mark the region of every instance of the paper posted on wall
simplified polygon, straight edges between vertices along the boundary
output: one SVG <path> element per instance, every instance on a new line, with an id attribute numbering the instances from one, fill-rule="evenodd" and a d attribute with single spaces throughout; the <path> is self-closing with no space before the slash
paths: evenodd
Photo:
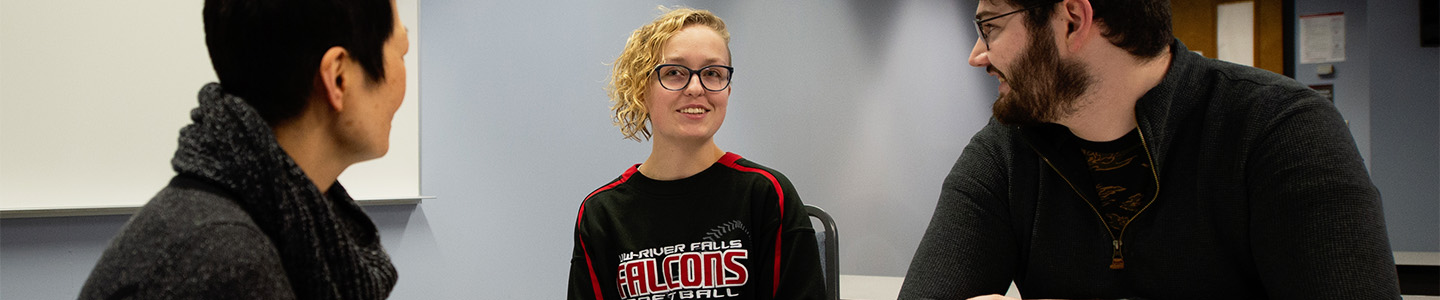
<path id="1" fill-rule="evenodd" d="M 1345 26 L 1344 15 L 1341 11 L 1332 13 L 1314 14 L 1300 16 L 1300 31 L 1301 39 L 1300 44 L 1301 64 L 1317 63 L 1340 62 L 1345 61 Z"/>

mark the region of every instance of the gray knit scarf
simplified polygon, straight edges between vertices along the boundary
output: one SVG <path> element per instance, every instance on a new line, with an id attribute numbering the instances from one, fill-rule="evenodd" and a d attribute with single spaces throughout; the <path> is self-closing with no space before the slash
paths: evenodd
<path id="1" fill-rule="evenodd" d="M 218 83 L 205 85 L 199 95 L 200 106 L 190 113 L 194 123 L 181 129 L 180 144 L 172 162 L 174 169 L 181 174 L 205 179 L 233 191 L 236 199 L 277 247 L 292 287 L 298 299 L 385 299 L 397 281 L 397 273 L 380 243 L 376 227 L 337 181 L 324 196 L 298 166 L 280 147 L 270 128 L 255 110 L 238 97 L 224 92 Z"/>

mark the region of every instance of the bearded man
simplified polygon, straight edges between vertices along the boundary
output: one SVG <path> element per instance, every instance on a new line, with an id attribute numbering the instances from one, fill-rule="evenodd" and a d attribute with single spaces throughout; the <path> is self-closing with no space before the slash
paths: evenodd
<path id="1" fill-rule="evenodd" d="M 999 299 L 1013 281 L 1025 298 L 1108 299 L 1401 299 L 1378 195 L 1343 118 L 1331 103 L 1296 81 L 1270 72 L 1209 59 L 1190 51 L 1172 35 L 1168 0 L 979 0 L 975 19 L 979 36 L 968 61 L 1001 81 L 992 121 L 973 137 L 946 179 L 935 212 L 906 276 L 899 299 Z"/>

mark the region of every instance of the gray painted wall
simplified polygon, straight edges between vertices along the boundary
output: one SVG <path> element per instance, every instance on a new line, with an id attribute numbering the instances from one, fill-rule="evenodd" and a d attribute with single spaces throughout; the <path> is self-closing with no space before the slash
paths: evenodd
<path id="1" fill-rule="evenodd" d="M 0 299 L 76 299 L 83 283 L 110 240 L 130 216 L 113 216 L 21 219 L 0 219 Z"/>
<path id="2" fill-rule="evenodd" d="M 1425 83 L 1437 81 L 1436 73 L 1419 66 L 1435 66 L 1440 48 L 1420 48 L 1419 29 L 1419 0 L 1399 1 L 1369 1 L 1370 23 L 1370 44 L 1379 46 L 1372 48 L 1372 154 L 1372 176 L 1383 195 L 1392 248 L 1396 251 L 1440 251 L 1440 185 L 1430 184 L 1440 179 L 1440 170 L 1435 164 L 1440 161 L 1440 142 L 1433 133 L 1440 132 L 1440 115 L 1435 114 L 1440 105 L 1435 99 L 1440 96 L 1440 86 Z"/>
<path id="3" fill-rule="evenodd" d="M 86 278 L 110 241 L 128 219 L 128 215 L 111 216 L 65 217 L 50 218 L 8 219 L 0 220 L 0 299 L 75 299 Z M 409 218 L 416 209 L 412 204 L 401 206 L 369 207 L 365 208 L 381 230 L 382 242 L 394 256 L 416 257 L 423 255 L 427 242 L 423 237 L 406 240 L 404 232 L 409 226 Z M 434 245 L 433 240 L 428 240 L 429 245 Z"/>
<path id="4" fill-rule="evenodd" d="M 1295 79 L 1306 84 L 1333 84 L 1335 105 L 1348 123 L 1362 157 L 1368 167 L 1372 164 L 1371 149 L 1371 69 L 1366 13 L 1366 1 L 1340 0 L 1312 0 L 1296 2 L 1296 16 L 1340 11 L 1344 12 L 1345 32 L 1345 60 L 1341 62 L 1325 63 L 1334 65 L 1334 76 L 1322 78 L 1316 74 L 1316 67 L 1320 64 L 1301 64 L 1299 54 L 1294 56 L 1296 64 Z M 1292 16 L 1296 25 L 1295 40 L 1298 48 L 1300 37 L 1299 18 Z"/>
<path id="5" fill-rule="evenodd" d="M 647 155 L 649 144 L 623 140 L 611 124 L 602 86 L 611 63 L 631 31 L 657 15 L 654 2 L 605 3 L 505 3 L 436 0 L 422 2 L 421 113 L 421 194 L 440 197 L 415 206 L 369 208 L 402 275 L 395 298 L 559 298 L 564 296 L 576 209 L 583 197 Z M 736 75 L 728 122 L 716 138 L 721 147 L 780 170 L 791 179 L 806 202 L 827 208 L 842 223 L 842 271 L 851 274 L 902 276 L 938 197 L 940 182 L 970 136 L 986 122 L 995 87 L 992 80 L 964 63 L 975 37 L 969 20 L 974 7 L 935 1 L 853 2 L 791 1 L 784 3 L 740 1 L 691 3 L 715 11 L 730 23 Z M 106 242 L 122 224 L 124 217 L 5 220 L 3 298 L 71 298 Z M 54 268 L 55 261 L 66 261 L 70 268 Z M 70 240 L 64 245 L 43 238 Z"/>
<path id="6" fill-rule="evenodd" d="M 1440 101 L 1440 87 L 1425 83 L 1438 81 L 1437 72 L 1422 66 L 1437 66 L 1437 48 L 1419 47 L 1419 0 L 1389 1 L 1310 0 L 1296 2 L 1296 16 L 1316 13 L 1345 12 L 1347 61 L 1335 63 L 1335 77 L 1321 78 L 1315 75 L 1316 64 L 1301 64 L 1296 56 L 1296 79 L 1307 84 L 1334 84 L 1335 104 L 1350 124 L 1360 150 L 1370 168 L 1372 179 L 1381 193 L 1393 251 L 1440 251 L 1440 184 L 1440 148 L 1436 133 L 1440 131 Z"/>
<path id="7" fill-rule="evenodd" d="M 568 1 L 561 3 L 491 3 L 496 1 L 429 0 L 421 2 L 422 54 L 420 58 L 421 94 L 421 193 L 440 197 L 418 205 L 367 207 L 402 275 L 394 299 L 556 299 L 564 297 L 574 215 L 583 196 L 647 155 L 649 145 L 623 140 L 610 123 L 602 87 L 611 62 L 631 30 L 656 16 L 655 3 Z M 901 276 L 933 210 L 941 180 L 971 135 L 985 123 L 996 84 L 963 61 L 976 37 L 969 21 L 975 5 L 933 1 L 810 1 L 692 1 L 690 5 L 714 10 L 730 23 L 736 76 L 728 121 L 716 139 L 721 147 L 780 170 L 793 181 L 805 202 L 825 207 L 840 221 L 843 274 Z M 0 220 L 0 299 L 73 299 L 93 263 L 127 216 Z M 1399 187 L 1425 188 L 1440 181 L 1425 170 L 1386 171 L 1389 137 L 1381 137 L 1392 111 L 1378 108 L 1379 102 L 1341 106 L 1357 137 L 1375 135 L 1361 143 L 1362 150 L 1374 148 L 1372 170 L 1377 181 L 1395 181 Z M 1318 5 L 1344 5 L 1351 28 L 1350 58 L 1369 60 L 1354 52 L 1377 40 L 1363 34 L 1367 7 L 1373 27 L 1389 26 L 1372 19 L 1396 12 L 1375 3 L 1352 5 L 1340 0 L 1310 0 L 1298 5 L 1300 14 L 1332 10 Z M 1345 101 L 1369 99 L 1371 69 L 1388 70 L 1377 58 L 1372 65 L 1337 65 L 1336 89 Z M 1404 217 L 1387 216 L 1397 251 L 1402 237 L 1425 237 L 1424 228 L 1437 229 L 1434 215 L 1415 217 L 1423 223 L 1415 228 L 1395 224 Z M 1436 208 L 1396 211 L 1401 193 L 1383 183 L 1387 214 L 1437 212 Z M 1398 153 L 1436 152 L 1440 142 L 1422 140 L 1396 147 Z M 1440 113 L 1440 108 L 1419 101 L 1386 105 Z M 1440 73 L 1422 70 L 1401 77 L 1440 83 Z M 1358 113 L 1376 128 L 1362 132 L 1354 127 Z M 1409 129 L 1415 136 L 1440 138 L 1432 129 Z M 1404 116 L 1407 127 L 1423 124 L 1425 116 Z M 1339 81 L 1365 79 L 1363 86 L 1349 87 Z M 1433 159 L 1429 164 L 1417 159 L 1402 163 L 1440 167 Z M 1313 76 L 1313 64 L 1296 68 Z M 1375 83 L 1375 89 L 1403 89 Z M 1432 93 L 1415 99 L 1440 99 Z"/>
<path id="8" fill-rule="evenodd" d="M 585 195 L 645 158 L 650 145 L 624 140 L 610 123 L 607 99 L 602 89 L 609 67 L 632 30 L 658 15 L 655 2 L 544 1 L 538 2 L 435 0 L 421 2 L 420 87 L 421 139 L 421 193 L 439 197 L 417 205 L 366 208 L 379 225 L 384 242 L 402 275 L 393 297 L 397 299 L 560 298 L 565 294 L 576 209 Z M 943 1 L 693 1 L 689 5 L 713 10 L 728 21 L 732 35 L 733 64 L 737 68 L 727 122 L 716 138 L 719 146 L 786 173 L 805 202 L 825 207 L 840 223 L 842 272 L 849 274 L 902 276 L 935 205 L 942 179 L 971 135 L 986 122 L 996 82 L 964 62 L 976 38 L 970 22 L 974 5 Z M 0 299 L 73 299 L 93 263 L 125 220 L 123 216 L 0 220 Z"/>
<path id="9" fill-rule="evenodd" d="M 424 53 L 421 63 L 422 192 L 441 198 L 424 203 L 412 221 L 426 223 L 426 235 L 439 243 L 435 256 L 409 259 L 439 262 L 434 270 L 402 266 L 406 281 L 396 295 L 460 297 L 480 286 L 496 299 L 524 296 L 552 299 L 564 296 L 576 211 L 583 197 L 647 156 L 649 144 L 624 140 L 612 125 L 603 87 L 610 67 L 631 31 L 658 15 L 654 1 L 617 1 L 509 2 L 433 1 L 421 3 Z M 946 1 L 856 1 L 692 1 L 689 5 L 712 10 L 726 20 L 732 34 L 733 64 L 736 68 L 727 120 L 716 138 L 720 147 L 781 171 L 791 179 L 804 202 L 824 207 L 840 222 L 842 273 L 902 276 L 933 210 L 941 181 L 970 136 L 987 121 L 995 82 L 964 62 L 975 39 L 970 19 L 975 8 Z"/>

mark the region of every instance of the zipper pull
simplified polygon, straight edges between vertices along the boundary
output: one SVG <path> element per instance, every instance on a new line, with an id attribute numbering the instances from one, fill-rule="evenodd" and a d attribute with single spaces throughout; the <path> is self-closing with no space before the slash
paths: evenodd
<path id="1" fill-rule="evenodd" d="M 1114 250 L 1112 257 L 1112 262 L 1109 267 L 1110 269 L 1115 270 L 1124 269 L 1124 263 L 1123 256 L 1121 250 L 1122 241 L 1118 240 L 1113 240 Z"/>

